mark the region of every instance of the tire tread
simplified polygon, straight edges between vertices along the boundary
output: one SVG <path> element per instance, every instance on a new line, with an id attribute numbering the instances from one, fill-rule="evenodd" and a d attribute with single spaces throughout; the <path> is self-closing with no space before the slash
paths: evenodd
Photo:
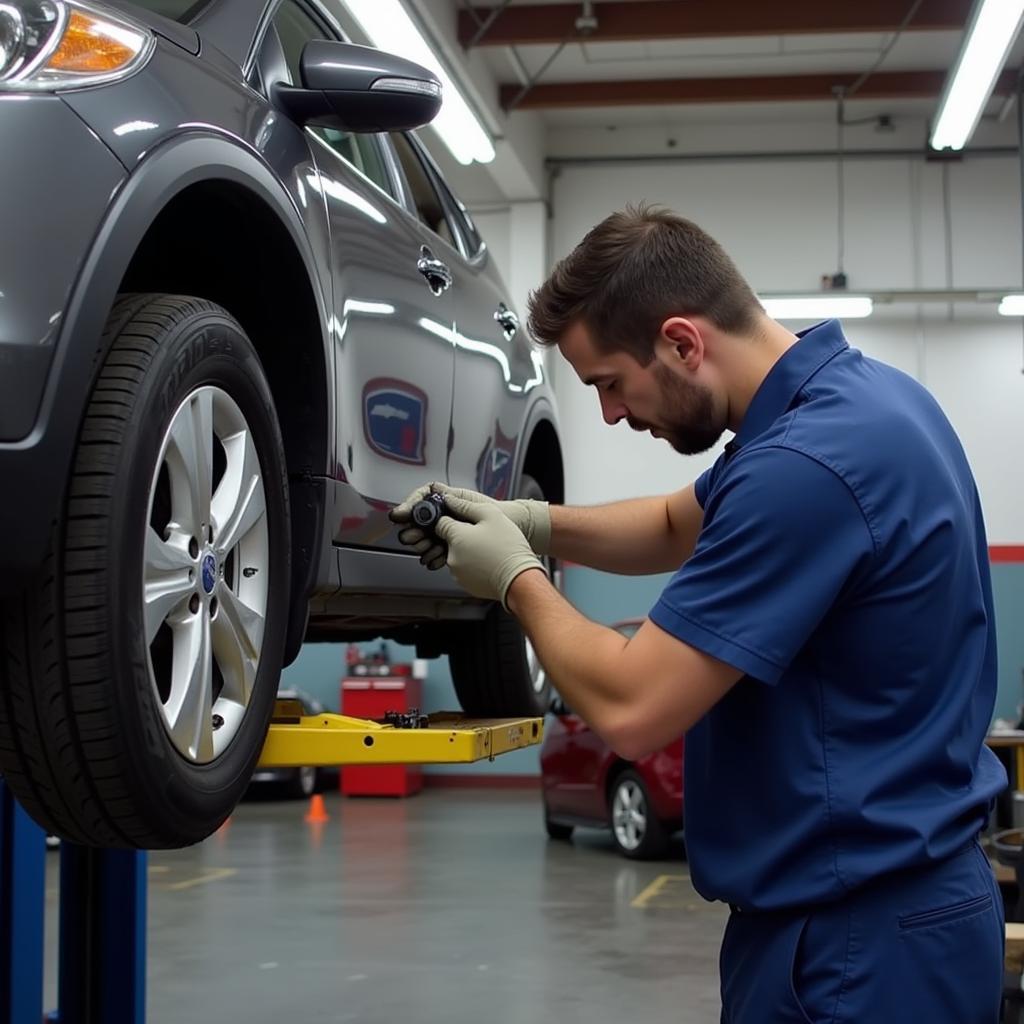
<path id="1" fill-rule="evenodd" d="M 214 303 L 187 297 L 140 294 L 121 297 L 113 307 L 101 342 L 107 357 L 97 376 L 82 424 L 68 485 L 63 522 L 53 524 L 47 562 L 31 589 L 0 607 L 0 766 L 13 791 L 31 815 L 63 838 L 87 845 L 142 847 L 167 845 L 167 841 L 140 817 L 119 765 L 124 763 L 123 743 L 116 726 L 109 679 L 113 670 L 106 644 L 112 622 L 95 574 L 105 569 L 103 538 L 108 531 L 114 501 L 118 449 L 125 439 L 140 384 L 163 338 L 181 321 L 205 311 L 219 312 Z"/>

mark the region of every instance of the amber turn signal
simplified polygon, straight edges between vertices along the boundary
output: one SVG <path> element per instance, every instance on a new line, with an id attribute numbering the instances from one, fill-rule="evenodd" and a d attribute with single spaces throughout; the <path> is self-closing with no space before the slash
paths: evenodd
<path id="1" fill-rule="evenodd" d="M 76 74 L 99 74 L 117 70 L 127 65 L 136 57 L 145 41 L 141 35 L 97 17 L 73 9 L 59 45 L 45 65 L 48 70 Z"/>

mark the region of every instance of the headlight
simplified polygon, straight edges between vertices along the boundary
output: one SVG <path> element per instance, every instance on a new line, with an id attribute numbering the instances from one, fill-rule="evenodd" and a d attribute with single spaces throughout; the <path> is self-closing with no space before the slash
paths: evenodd
<path id="1" fill-rule="evenodd" d="M 123 78 L 137 69 L 146 61 L 154 46 L 152 34 L 120 13 L 114 14 L 79 0 L 8 0 L 0 3 L 0 91 L 53 90 L 95 85 Z"/>

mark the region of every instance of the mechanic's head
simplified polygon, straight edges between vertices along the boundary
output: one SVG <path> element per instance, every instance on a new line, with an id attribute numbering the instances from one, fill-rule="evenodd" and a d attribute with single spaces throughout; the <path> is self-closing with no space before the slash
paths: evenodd
<path id="1" fill-rule="evenodd" d="M 766 316 L 753 292 L 719 244 L 695 224 L 664 209 L 641 204 L 613 214 L 593 228 L 529 300 L 529 329 L 540 344 L 556 345 L 583 382 L 598 387 L 604 420 L 612 425 L 625 418 L 631 427 L 667 439 L 682 454 L 696 454 L 713 446 L 730 423 L 727 383 L 730 341 L 755 339 Z"/>

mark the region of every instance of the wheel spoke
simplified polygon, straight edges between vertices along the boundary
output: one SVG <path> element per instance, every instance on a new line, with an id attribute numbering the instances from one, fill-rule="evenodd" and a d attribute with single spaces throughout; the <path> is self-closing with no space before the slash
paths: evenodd
<path id="1" fill-rule="evenodd" d="M 225 682 L 220 697 L 236 702 L 243 707 L 248 705 L 258 668 L 264 627 L 264 617 L 246 604 L 224 583 L 218 586 L 216 593 L 219 605 L 218 612 L 212 622 L 212 639 L 213 651 Z"/>
<path id="2" fill-rule="evenodd" d="M 174 535 L 167 541 L 162 541 L 153 528 L 147 530 L 144 559 L 143 603 L 147 646 L 151 644 L 161 625 L 195 591 L 191 577 L 192 561 L 187 552 L 187 541 L 179 535 Z"/>
<path id="3" fill-rule="evenodd" d="M 195 761 L 211 761 L 214 755 L 212 713 L 212 694 L 213 686 L 210 619 L 204 608 L 199 613 L 175 631 L 171 691 L 166 712 L 171 734 L 177 746 Z"/>
<path id="4" fill-rule="evenodd" d="M 222 441 L 227 459 L 227 465 L 212 502 L 212 511 L 215 528 L 214 542 L 219 558 L 224 558 L 267 513 L 258 457 L 249 431 L 240 431 Z"/>
<path id="5" fill-rule="evenodd" d="M 204 540 L 204 529 L 210 523 L 213 455 L 213 393 L 208 389 L 201 389 L 191 396 L 187 405 L 179 411 L 171 427 L 166 458 L 171 472 L 173 514 L 177 523 L 199 541 Z"/>

